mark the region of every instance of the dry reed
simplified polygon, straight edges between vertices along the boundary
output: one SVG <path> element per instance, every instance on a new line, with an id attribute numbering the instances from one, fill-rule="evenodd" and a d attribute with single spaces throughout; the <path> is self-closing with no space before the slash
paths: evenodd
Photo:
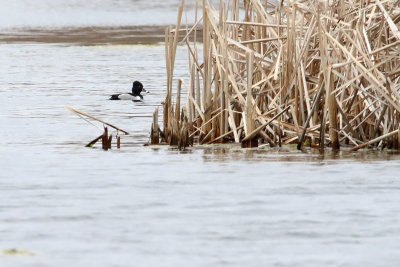
<path id="1" fill-rule="evenodd" d="M 400 149 L 400 1 L 369 0 L 297 1 L 281 1 L 278 5 L 268 1 L 252 0 L 220 2 L 218 10 L 203 0 L 202 15 L 192 28 L 180 29 L 184 0 L 180 6 L 176 28 L 168 27 L 165 32 L 166 63 L 168 76 L 166 97 L 164 102 L 162 138 L 169 144 L 184 147 L 193 143 L 240 142 L 243 147 L 256 147 L 260 141 L 271 145 L 296 144 L 300 150 L 306 140 L 313 147 L 323 149 L 327 146 L 337 149 L 344 146 L 349 147 L 353 150 L 372 145 L 381 148 Z M 179 82 L 175 108 L 173 104 L 172 87 L 174 64 L 179 37 L 189 50 L 189 68 L 190 79 L 186 104 L 181 109 L 181 98 L 182 82 Z M 197 43 L 196 34 L 199 29 L 203 31 L 202 54 Z M 186 32 L 185 37 L 180 36 L 178 32 Z M 156 132 L 155 121 L 151 131 Z M 159 142 L 157 136 L 152 143 Z"/>
<path id="2" fill-rule="evenodd" d="M 112 134 L 108 135 L 108 128 L 105 126 L 108 126 L 116 130 L 117 130 L 116 137 L 116 144 L 118 149 L 120 149 L 121 145 L 121 139 L 120 141 L 119 131 L 120 131 L 127 135 L 129 134 L 128 132 L 117 127 L 109 123 L 97 118 L 94 116 L 82 111 L 76 109 L 69 106 L 65 106 L 66 108 L 76 114 L 87 122 L 96 127 L 99 127 L 88 120 L 89 119 L 102 123 L 104 131 L 103 134 L 94 139 L 87 144 L 86 147 L 93 147 L 101 138 L 102 142 L 102 148 L 103 150 L 107 150 L 112 148 Z"/>

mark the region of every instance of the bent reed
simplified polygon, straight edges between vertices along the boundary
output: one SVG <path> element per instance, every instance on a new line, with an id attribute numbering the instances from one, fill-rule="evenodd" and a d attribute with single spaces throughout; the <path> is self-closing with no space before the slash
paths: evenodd
<path id="1" fill-rule="evenodd" d="M 328 147 L 335 149 L 342 147 L 354 150 L 369 146 L 400 149 L 400 1 L 369 0 L 293 1 L 282 1 L 278 4 L 267 1 L 251 0 L 220 2 L 218 9 L 204 0 L 201 9 L 196 5 L 196 22 L 193 27 L 180 27 L 184 4 L 183 0 L 179 10 L 176 27 L 169 26 L 165 32 L 165 42 L 167 81 L 166 97 L 163 103 L 163 131 L 158 125 L 158 108 L 154 114 L 151 141 L 154 145 L 162 141 L 183 148 L 194 143 L 204 144 L 234 142 L 241 143 L 243 147 L 257 147 L 259 143 L 268 143 L 271 147 L 286 144 L 296 144 L 299 150 L 305 145 L 321 149 Z M 188 49 L 189 60 L 188 65 L 190 80 L 185 83 L 180 78 L 176 94 L 173 98 L 174 64 L 178 43 L 185 44 Z M 184 83 L 188 84 L 186 90 L 187 99 L 184 105 L 180 101 Z M 199 31 L 203 33 L 202 40 L 196 39 Z M 203 49 L 198 48 L 201 41 Z"/>

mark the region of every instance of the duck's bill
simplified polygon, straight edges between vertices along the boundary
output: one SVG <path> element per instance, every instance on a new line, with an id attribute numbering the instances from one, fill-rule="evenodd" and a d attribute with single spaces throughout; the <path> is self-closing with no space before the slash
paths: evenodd
<path id="1" fill-rule="evenodd" d="M 142 92 L 147 93 L 151 93 L 149 91 L 143 88 L 142 91 Z"/>

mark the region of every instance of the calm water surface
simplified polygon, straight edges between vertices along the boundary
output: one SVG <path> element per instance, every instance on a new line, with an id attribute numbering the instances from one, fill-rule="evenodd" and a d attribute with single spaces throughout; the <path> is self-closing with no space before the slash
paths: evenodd
<path id="1" fill-rule="evenodd" d="M 0 168 L 0 267 L 38 266 L 172 266 L 397 266 L 400 261 L 400 156 L 396 153 L 371 151 L 352 154 L 327 152 L 322 155 L 314 152 L 302 153 L 291 148 L 243 150 L 236 146 L 210 146 L 191 148 L 182 152 L 166 147 L 143 147 L 148 139 L 152 113 L 163 99 L 165 86 L 164 49 L 163 45 L 89 45 L 14 42 L 0 44 Z M 122 136 L 122 148 L 105 152 L 98 148 L 89 149 L 83 146 L 103 132 L 65 109 L 67 104 L 114 124 L 130 132 L 129 136 Z M 131 90 L 131 81 L 141 80 L 150 92 L 142 103 L 107 101 L 109 94 Z M 56 6 L 63 1 L 38 1 L 38 7 L 29 1 L 7 1 L 7 5 L 25 4 L 40 11 L 52 3 Z M 186 73 L 186 49 L 178 49 L 176 77 Z M 2 252 L 13 248 L 29 251 L 36 255 L 8 255 Z M 99 1 L 101 7 L 116 3 L 145 3 L 141 1 Z M 124 12 L 125 8 L 117 5 L 109 12 Z M 171 9 L 174 17 L 174 1 L 170 1 Z M 69 1 L 79 6 L 81 1 Z M 90 5 L 97 1 L 86 1 Z"/>
<path id="2" fill-rule="evenodd" d="M 160 25 L 176 23 L 177 10 L 182 0 L 88 0 L 84 1 L 78 0 L 37 0 L 33 1 L 29 0 L 0 0 L 1 5 L 0 14 L 0 28 L 35 27 L 66 27 L 89 26 L 110 26 L 133 25 Z M 186 11 L 188 15 L 188 22 L 194 21 L 191 18 L 194 13 L 195 0 L 186 0 Z M 185 15 L 184 21 L 187 20 Z"/>

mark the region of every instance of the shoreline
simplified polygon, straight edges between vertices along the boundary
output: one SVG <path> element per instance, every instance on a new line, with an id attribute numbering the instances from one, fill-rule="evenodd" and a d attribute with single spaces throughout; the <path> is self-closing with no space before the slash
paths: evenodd
<path id="1" fill-rule="evenodd" d="M 165 33 L 166 25 L 142 25 L 140 26 L 117 26 L 73 27 L 51 28 L 16 28 L 3 30 L 0 34 L 0 44 L 25 43 L 66 43 L 85 46 L 102 45 L 127 45 L 144 44 L 149 45 L 158 44 L 165 41 Z"/>

